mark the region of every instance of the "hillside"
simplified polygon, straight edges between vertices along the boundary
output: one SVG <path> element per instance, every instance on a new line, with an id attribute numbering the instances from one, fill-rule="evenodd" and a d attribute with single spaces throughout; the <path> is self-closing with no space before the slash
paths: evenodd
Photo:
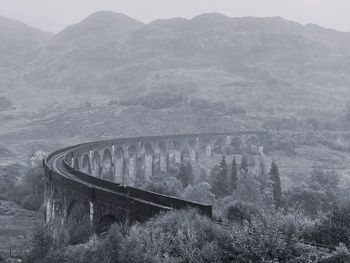
<path id="1" fill-rule="evenodd" d="M 148 24 L 144 24 L 124 15 L 105 11 L 101 11 L 91 15 L 79 23 L 68 27 L 54 36 L 37 52 L 32 53 L 24 67 L 17 66 L 17 70 L 21 75 L 17 90 L 13 92 L 8 90 L 8 97 L 17 104 L 27 105 L 31 103 L 36 106 L 50 103 L 54 101 L 65 101 L 66 105 L 88 100 L 106 103 L 109 99 L 126 98 L 147 94 L 152 92 L 167 91 L 218 101 L 223 100 L 250 109 L 274 105 L 277 109 L 291 112 L 301 108 L 321 109 L 327 111 L 342 111 L 346 99 L 349 95 L 350 74 L 349 56 L 350 34 L 323 28 L 316 25 L 303 25 L 277 17 L 265 18 L 246 17 L 240 18 L 232 18 L 219 14 L 205 14 L 189 19 L 177 18 L 155 21 Z M 17 97 L 19 90 L 27 95 L 32 101 L 24 100 Z M 2 68 L 8 70 L 13 66 L 7 66 Z M 17 50 L 26 53 L 20 46 Z M 5 29 L 7 24 L 0 21 Z M 47 96 L 36 96 L 39 93 Z"/>

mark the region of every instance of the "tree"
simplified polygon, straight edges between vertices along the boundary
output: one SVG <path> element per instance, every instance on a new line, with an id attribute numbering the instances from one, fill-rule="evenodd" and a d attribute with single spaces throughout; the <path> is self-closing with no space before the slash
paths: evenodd
<path id="1" fill-rule="evenodd" d="M 223 176 L 227 177 L 228 173 L 228 168 L 225 158 L 225 156 L 223 156 L 222 159 L 219 164 L 219 168 Z"/>
<path id="2" fill-rule="evenodd" d="M 28 259 L 29 262 L 37 262 L 37 260 L 42 259 L 46 256 L 52 247 L 53 245 L 53 237 L 48 225 L 39 225 L 33 234 L 32 245 L 31 251 L 29 252 Z"/>
<path id="3" fill-rule="evenodd" d="M 246 173 L 248 172 L 248 168 L 249 164 L 248 163 L 248 159 L 246 155 L 243 155 L 241 161 L 240 167 L 240 171 L 244 171 L 242 172 Z"/>
<path id="4" fill-rule="evenodd" d="M 183 197 L 188 200 L 194 201 L 195 202 L 199 202 L 207 204 L 213 204 L 215 200 L 214 195 L 210 192 L 211 187 L 209 183 L 205 182 L 201 182 L 201 183 L 194 185 L 193 187 L 189 185 L 185 190 L 183 194 Z"/>
<path id="5" fill-rule="evenodd" d="M 223 214 L 226 220 L 230 222 L 236 222 L 243 223 L 245 220 L 249 222 L 251 221 L 252 217 L 258 214 L 258 212 L 252 204 L 242 201 L 233 201 L 235 202 L 231 203 L 224 208 L 224 210 Z"/>
<path id="6" fill-rule="evenodd" d="M 194 179 L 193 170 L 191 165 L 189 162 L 185 163 L 186 164 L 181 163 L 179 170 L 176 177 L 182 182 L 184 188 L 186 188 L 189 184 L 193 184 Z"/>
<path id="7" fill-rule="evenodd" d="M 268 179 L 266 175 L 266 169 L 265 165 L 264 158 L 262 155 L 262 153 L 260 153 L 259 158 L 259 166 L 258 175 L 258 179 L 260 183 L 260 187 L 262 192 L 268 187 Z"/>
<path id="8" fill-rule="evenodd" d="M 270 175 L 270 179 L 272 182 L 272 186 L 274 203 L 276 207 L 277 208 L 281 207 L 281 197 L 282 199 L 281 192 L 281 185 L 279 172 L 278 167 L 274 161 L 272 161 L 272 162 L 269 175 Z"/>
<path id="9" fill-rule="evenodd" d="M 225 156 L 223 156 L 222 160 L 221 160 L 219 165 L 215 172 L 214 172 L 210 174 L 214 177 L 211 178 L 212 192 L 218 197 L 223 197 L 227 195 L 228 195 L 229 190 L 228 183 L 228 169 L 227 164 L 225 158 Z"/>
<path id="10" fill-rule="evenodd" d="M 230 183 L 229 181 L 230 190 L 233 191 L 231 190 L 236 190 L 237 188 L 238 175 L 237 168 L 236 158 L 234 157 L 232 161 L 231 168 Z"/>
<path id="11" fill-rule="evenodd" d="M 343 207 L 337 207 L 332 210 L 327 216 L 322 219 L 320 223 L 316 224 L 309 235 L 310 236 L 306 236 L 307 239 L 316 241 L 316 243 L 332 246 L 338 245 L 340 243 L 344 243 L 348 248 L 350 244 L 349 235 L 350 237 L 350 208 L 347 206 Z"/>

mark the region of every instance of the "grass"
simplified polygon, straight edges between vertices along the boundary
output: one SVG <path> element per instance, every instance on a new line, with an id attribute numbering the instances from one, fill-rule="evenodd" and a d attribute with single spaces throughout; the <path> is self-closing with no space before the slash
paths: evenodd
<path id="1" fill-rule="evenodd" d="M 39 224 L 43 217 L 42 213 L 38 212 L 29 211 L 22 208 L 16 204 L 12 202 L 8 201 L 0 201 L 0 252 L 5 254 L 5 255 L 9 254 L 11 248 L 12 253 L 19 254 L 29 247 L 29 243 L 32 237 L 33 230 L 34 230 L 37 224 Z"/>

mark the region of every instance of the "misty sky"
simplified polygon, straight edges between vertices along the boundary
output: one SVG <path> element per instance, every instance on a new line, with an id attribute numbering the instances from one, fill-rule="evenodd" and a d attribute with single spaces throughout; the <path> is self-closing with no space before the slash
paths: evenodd
<path id="1" fill-rule="evenodd" d="M 134 18 L 147 23 L 155 19 L 175 17 L 179 16 L 189 18 L 202 13 L 215 12 L 219 12 L 231 17 L 244 16 L 280 16 L 284 18 L 305 24 L 308 23 L 314 23 L 325 27 L 332 28 L 343 31 L 350 31 L 350 0 L 0 0 L 0 15 L 10 18 L 20 20 L 34 27 L 49 31 L 56 32 L 62 29 L 66 26 L 80 21 L 92 13 L 101 10 L 110 10 L 126 14 Z"/>

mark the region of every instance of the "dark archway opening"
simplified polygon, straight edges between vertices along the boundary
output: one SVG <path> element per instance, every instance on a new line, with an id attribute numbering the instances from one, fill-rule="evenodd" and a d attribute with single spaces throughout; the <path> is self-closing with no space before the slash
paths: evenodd
<path id="1" fill-rule="evenodd" d="M 96 227 L 96 233 L 99 234 L 103 233 L 108 231 L 113 224 L 118 222 L 116 217 L 112 215 L 104 215 L 99 221 Z"/>

